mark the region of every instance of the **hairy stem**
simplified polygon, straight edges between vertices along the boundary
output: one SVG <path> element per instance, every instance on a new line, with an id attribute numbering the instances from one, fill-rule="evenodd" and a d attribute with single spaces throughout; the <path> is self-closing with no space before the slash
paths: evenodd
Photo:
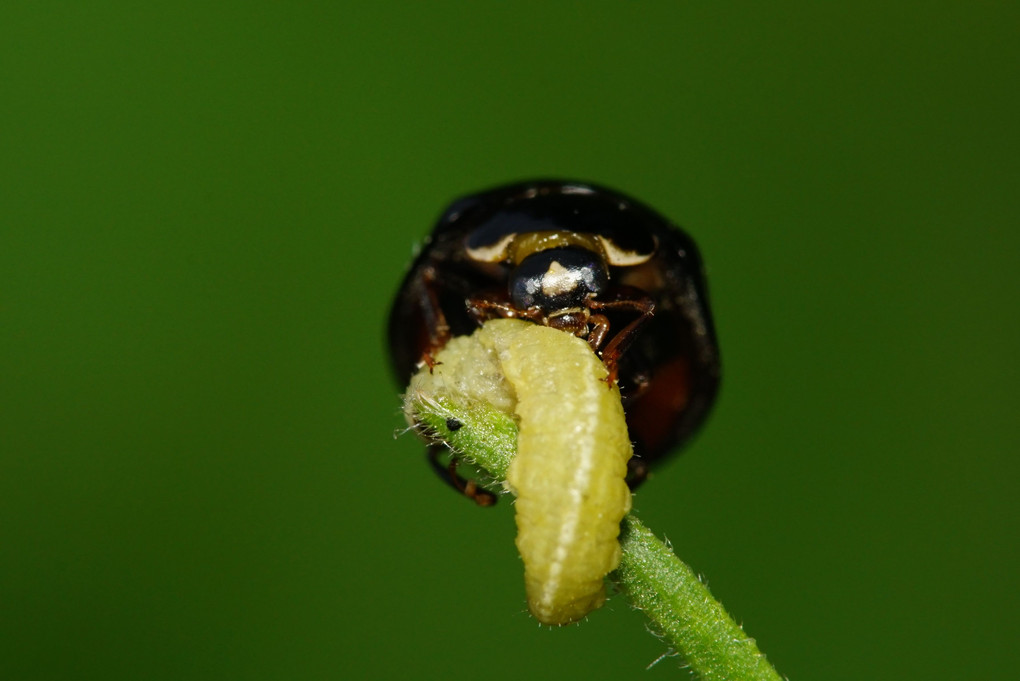
<path id="1" fill-rule="evenodd" d="M 646 614 L 655 628 L 700 678 L 707 680 L 779 680 L 778 674 L 757 647 L 755 641 L 744 633 L 691 569 L 634 516 L 630 515 L 622 523 L 620 540 L 623 553 L 619 567 L 611 576 L 620 586 L 632 604 Z"/>
<path id="2" fill-rule="evenodd" d="M 622 522 L 620 538 L 622 553 L 620 565 L 610 576 L 633 605 L 645 613 L 653 628 L 695 674 L 706 681 L 777 681 L 781 678 L 754 643 L 732 619 L 690 568 L 632 514 Z M 425 430 L 431 438 L 444 442 L 460 457 L 488 473 L 497 484 L 505 480 L 507 468 L 516 448 L 517 427 L 510 415 L 481 403 L 456 404 L 454 400 L 421 393 L 408 393 L 406 411 Z"/>

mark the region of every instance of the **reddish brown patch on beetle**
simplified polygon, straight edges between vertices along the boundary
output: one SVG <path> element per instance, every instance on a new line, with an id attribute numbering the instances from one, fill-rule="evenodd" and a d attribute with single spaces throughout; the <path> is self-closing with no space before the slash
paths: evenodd
<path id="1" fill-rule="evenodd" d="M 689 400 L 691 385 L 690 362 L 684 357 L 675 357 L 670 361 L 656 367 L 647 390 L 627 409 L 627 418 L 630 425 L 631 436 L 639 440 L 644 447 L 654 450 L 660 447 L 673 436 L 673 423 L 686 407 Z"/>

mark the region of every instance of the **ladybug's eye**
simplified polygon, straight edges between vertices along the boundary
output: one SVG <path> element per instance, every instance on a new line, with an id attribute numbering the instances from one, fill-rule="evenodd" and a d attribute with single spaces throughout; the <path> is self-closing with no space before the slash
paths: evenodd
<path id="1" fill-rule="evenodd" d="M 608 267 L 597 253 L 578 248 L 563 248 L 540 251 L 525 258 L 509 277 L 509 292 L 513 304 L 521 309 L 536 307 L 546 310 L 557 310 L 581 305 L 589 297 L 596 296 L 605 290 L 609 281 Z"/>

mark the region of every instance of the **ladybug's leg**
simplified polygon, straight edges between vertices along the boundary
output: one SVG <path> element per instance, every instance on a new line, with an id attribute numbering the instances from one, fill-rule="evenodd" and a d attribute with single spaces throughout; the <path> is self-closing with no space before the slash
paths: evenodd
<path id="1" fill-rule="evenodd" d="M 440 302 L 440 297 L 452 292 L 468 301 L 468 311 L 479 324 L 486 320 L 495 316 L 510 316 L 509 312 L 486 313 L 482 311 L 491 295 L 473 294 L 470 282 L 461 277 L 444 273 L 441 278 L 435 266 L 425 265 L 419 271 L 414 282 L 414 294 L 422 316 L 422 320 L 428 334 L 427 345 L 419 361 L 428 366 L 430 370 L 437 365 L 434 356 L 452 338 L 452 331 Z M 493 303 L 487 307 L 506 307 L 508 311 L 513 309 L 508 305 L 502 306 L 497 303 Z"/>
<path id="2" fill-rule="evenodd" d="M 427 450 L 427 455 L 430 463 L 437 474 L 446 482 L 478 505 L 485 507 L 494 505 L 498 499 L 495 494 L 481 488 L 476 481 L 463 478 L 456 471 L 458 461 L 456 457 L 452 457 L 449 464 L 443 464 L 439 457 L 445 448 L 440 445 L 430 445 Z"/>
<path id="3" fill-rule="evenodd" d="M 592 329 L 588 334 L 587 339 L 593 351 L 598 352 L 608 333 L 610 326 L 609 320 L 605 315 L 599 314 L 589 315 L 588 322 Z"/>
<path id="4" fill-rule="evenodd" d="M 423 268 L 420 275 L 419 284 L 421 291 L 419 302 L 424 322 L 429 334 L 428 345 L 422 356 L 421 361 L 429 367 L 430 371 L 438 364 L 434 358 L 435 353 L 445 345 L 450 338 L 451 332 L 449 325 L 439 303 L 439 298 L 437 289 L 438 279 L 435 268 L 431 266 Z"/>
<path id="5" fill-rule="evenodd" d="M 610 373 L 605 380 L 611 385 L 615 382 L 617 375 L 617 361 L 635 337 L 635 332 L 653 316 L 655 307 L 653 300 L 646 296 L 634 299 L 606 301 L 588 300 L 588 307 L 593 310 L 632 310 L 638 312 L 639 316 L 628 324 L 616 334 L 600 353 L 603 362 Z M 594 315 L 594 319 L 603 315 Z"/>
<path id="6" fill-rule="evenodd" d="M 648 463 L 636 453 L 628 460 L 628 471 L 626 477 L 626 482 L 631 490 L 636 490 L 646 479 L 648 475 L 649 469 Z"/>
<path id="7" fill-rule="evenodd" d="M 540 322 L 542 315 L 541 311 L 537 309 L 527 309 L 523 310 L 516 308 L 508 302 L 495 300 L 489 295 L 476 295 L 468 296 L 466 303 L 468 314 L 480 325 L 492 318 L 517 318 Z"/>

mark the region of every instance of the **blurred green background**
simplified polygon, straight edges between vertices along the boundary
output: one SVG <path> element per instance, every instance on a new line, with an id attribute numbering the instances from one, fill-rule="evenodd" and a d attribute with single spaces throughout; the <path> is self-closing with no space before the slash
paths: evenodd
<path id="1" fill-rule="evenodd" d="M 450 198 L 491 185 L 540 175 L 598 181 L 636 196 L 689 228 L 707 260 L 726 377 L 716 412 L 700 438 L 639 491 L 634 507 L 700 573 L 783 673 L 793 679 L 974 679 L 1015 677 L 1018 664 L 1018 329 L 1020 9 L 1016 3 L 473 3 L 6 3 L 0 13 L 0 678 L 11 679 L 685 678 L 674 659 L 643 671 L 664 649 L 619 597 L 578 627 L 544 630 L 526 615 L 510 505 L 478 510 L 433 479 L 412 436 L 399 438 L 398 394 L 382 348 L 383 320 L 412 248 Z"/>

